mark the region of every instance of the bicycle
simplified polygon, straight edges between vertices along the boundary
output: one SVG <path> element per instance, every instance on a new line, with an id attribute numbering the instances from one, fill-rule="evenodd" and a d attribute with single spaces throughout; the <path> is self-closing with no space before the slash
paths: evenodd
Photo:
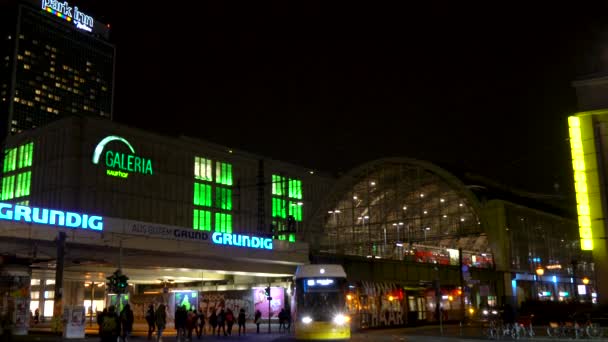
<path id="1" fill-rule="evenodd" d="M 526 336 L 532 338 L 536 335 L 535 334 L 532 323 L 532 318 L 535 316 L 532 314 L 529 316 L 521 316 L 517 321 L 517 325 L 516 329 L 519 336 L 518 337 Z"/>
<path id="2" fill-rule="evenodd" d="M 603 334 L 603 330 L 602 329 L 598 323 L 593 323 L 589 320 L 584 326 L 584 331 L 588 338 L 597 339 L 601 338 Z"/>
<path id="3" fill-rule="evenodd" d="M 497 339 L 500 337 L 499 334 L 499 325 L 497 320 L 495 319 L 490 319 L 488 322 L 488 326 L 484 331 L 485 336 L 489 339 Z"/>

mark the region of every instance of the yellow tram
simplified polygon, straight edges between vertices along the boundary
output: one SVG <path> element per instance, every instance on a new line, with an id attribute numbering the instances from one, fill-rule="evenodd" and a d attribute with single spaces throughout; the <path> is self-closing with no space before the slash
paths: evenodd
<path id="1" fill-rule="evenodd" d="M 296 298 L 295 313 L 295 337 L 299 340 L 349 340 L 351 335 L 350 320 L 346 305 L 346 298 L 347 280 L 345 271 L 341 265 L 302 265 L 297 268 L 295 276 L 295 294 Z"/>

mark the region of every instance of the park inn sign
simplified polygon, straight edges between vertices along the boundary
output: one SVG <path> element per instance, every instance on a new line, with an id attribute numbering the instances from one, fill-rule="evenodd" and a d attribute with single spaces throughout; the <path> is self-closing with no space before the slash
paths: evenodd
<path id="1" fill-rule="evenodd" d="M 153 175 L 152 161 L 150 159 L 142 157 L 136 155 L 133 146 L 125 139 L 118 136 L 108 136 L 101 140 L 96 146 L 93 154 L 92 163 L 98 165 L 103 154 L 103 159 L 107 168 L 105 173 L 108 175 L 123 178 L 127 178 L 130 172 L 139 173 L 145 175 Z M 131 153 L 125 153 L 114 151 L 110 149 L 106 149 L 106 145 L 113 141 L 117 141 L 122 143 L 128 147 Z M 103 153 L 105 149 L 105 154 Z"/>

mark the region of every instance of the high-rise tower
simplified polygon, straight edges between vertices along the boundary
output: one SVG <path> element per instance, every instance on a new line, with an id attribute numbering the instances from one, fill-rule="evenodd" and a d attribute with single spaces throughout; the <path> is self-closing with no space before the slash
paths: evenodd
<path id="1" fill-rule="evenodd" d="M 115 47 L 109 43 L 109 27 L 97 21 L 84 10 L 65 1 L 49 0 L 14 0 L 2 5 L 0 11 L 0 138 L 43 125 L 56 119 L 70 115 L 82 115 L 112 118 Z"/>

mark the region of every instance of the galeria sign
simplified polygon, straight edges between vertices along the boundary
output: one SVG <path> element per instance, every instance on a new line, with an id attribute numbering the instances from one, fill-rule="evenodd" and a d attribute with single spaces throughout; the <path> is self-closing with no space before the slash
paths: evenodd
<path id="1" fill-rule="evenodd" d="M 103 231 L 103 218 L 100 216 L 96 216 L 65 211 L 26 206 L 0 202 L 0 220 L 6 220 L 20 222 L 32 223 L 46 225 L 52 225 L 71 228 L 89 229 L 99 231 Z"/>
<path id="2" fill-rule="evenodd" d="M 152 175 L 153 173 L 152 160 L 142 157 L 136 155 L 133 146 L 125 139 L 118 136 L 108 136 L 100 141 L 95 148 L 92 160 L 93 164 L 98 164 L 105 149 L 104 161 L 107 167 L 106 174 L 110 176 L 114 176 L 123 178 L 127 178 L 130 172 L 134 172 L 146 175 Z M 123 153 L 111 150 L 109 147 L 106 151 L 106 145 L 113 141 L 117 141 L 126 145 L 129 149 L 131 153 Z"/>

